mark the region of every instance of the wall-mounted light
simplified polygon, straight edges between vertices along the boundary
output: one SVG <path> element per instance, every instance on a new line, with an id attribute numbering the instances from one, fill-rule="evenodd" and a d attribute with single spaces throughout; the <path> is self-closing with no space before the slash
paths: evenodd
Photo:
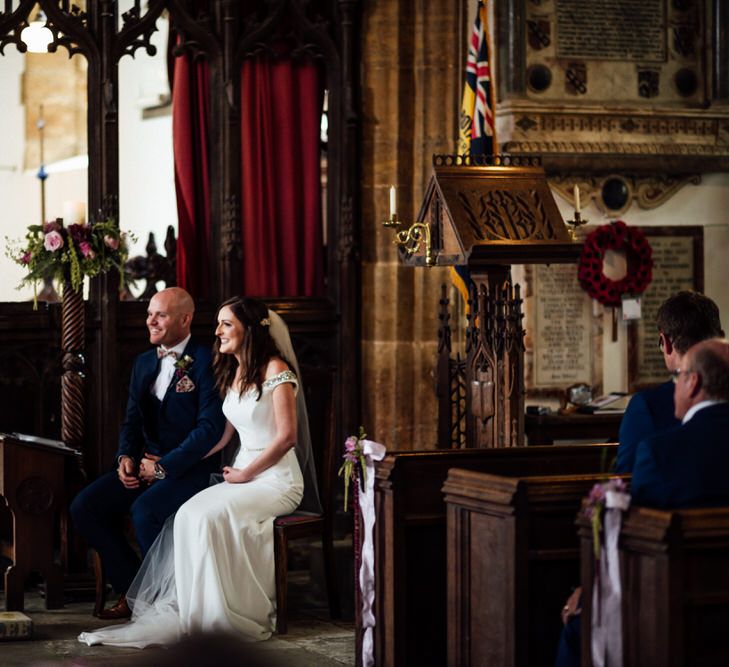
<path id="1" fill-rule="evenodd" d="M 53 41 L 53 33 L 46 25 L 47 20 L 43 10 L 40 10 L 33 21 L 21 32 L 21 39 L 26 44 L 28 52 L 39 53 L 47 53 L 49 44 Z"/>

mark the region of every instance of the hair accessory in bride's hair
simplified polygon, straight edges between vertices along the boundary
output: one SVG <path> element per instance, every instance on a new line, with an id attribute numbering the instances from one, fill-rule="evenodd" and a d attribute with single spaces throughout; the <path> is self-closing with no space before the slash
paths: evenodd
<path id="1" fill-rule="evenodd" d="M 265 327 L 269 327 L 271 325 L 271 321 L 270 320 L 267 316 L 260 321 L 260 325 Z"/>

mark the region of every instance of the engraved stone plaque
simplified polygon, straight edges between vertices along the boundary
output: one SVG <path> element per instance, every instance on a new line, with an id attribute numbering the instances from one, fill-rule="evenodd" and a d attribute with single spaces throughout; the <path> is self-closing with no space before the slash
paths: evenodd
<path id="1" fill-rule="evenodd" d="M 666 58 L 665 0 L 573 0 L 556 0 L 557 56 L 561 58 L 575 58 L 634 61 L 641 62 L 664 62 Z"/>
<path id="2" fill-rule="evenodd" d="M 526 294 L 526 313 L 525 324 L 527 332 L 526 381 L 528 392 L 533 395 L 546 394 L 561 394 L 570 385 L 583 382 L 592 386 L 596 384 L 596 352 L 595 319 L 592 312 L 591 300 L 581 288 L 577 279 L 577 265 L 525 266 Z"/>
<path id="3" fill-rule="evenodd" d="M 662 353 L 658 346 L 658 334 L 655 324 L 655 319 L 658 308 L 665 299 L 679 291 L 688 289 L 703 290 L 703 229 L 695 227 L 655 228 L 643 227 L 642 231 L 646 234 L 653 250 L 653 280 L 642 296 L 642 319 L 636 322 L 634 330 L 630 338 L 629 363 L 629 380 L 631 391 L 642 386 L 665 382 L 668 376 Z"/>

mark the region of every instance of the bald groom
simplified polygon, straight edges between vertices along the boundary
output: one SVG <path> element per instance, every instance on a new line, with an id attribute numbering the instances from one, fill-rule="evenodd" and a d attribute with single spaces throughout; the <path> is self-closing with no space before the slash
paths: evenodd
<path id="1" fill-rule="evenodd" d="M 154 295 L 149 303 L 146 322 L 150 343 L 155 346 L 135 359 L 131 376 L 126 414 L 120 435 L 115 469 L 103 475 L 78 494 L 71 506 L 71 514 L 80 533 L 99 554 L 112 586 L 121 597 L 115 606 L 98 614 L 103 619 L 128 618 L 131 613 L 124 597 L 139 566 L 139 559 L 123 534 L 121 517 L 130 514 L 142 556 L 148 551 L 166 520 L 187 500 L 208 485 L 210 474 L 219 470 L 219 456 L 202 459 L 221 437 L 225 422 L 211 367 L 211 348 L 194 341 L 190 332 L 194 311 L 194 303 L 190 295 L 182 288 L 168 288 Z"/>

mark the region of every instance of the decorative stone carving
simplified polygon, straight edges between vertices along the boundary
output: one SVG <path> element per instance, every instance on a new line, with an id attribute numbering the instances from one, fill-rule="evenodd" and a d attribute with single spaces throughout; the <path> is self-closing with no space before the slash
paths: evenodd
<path id="1" fill-rule="evenodd" d="M 582 206 L 592 202 L 605 214 L 615 216 L 622 214 L 635 202 L 640 208 L 648 210 L 657 208 L 666 202 L 683 187 L 690 184 L 697 185 L 701 182 L 701 176 L 696 174 L 677 175 L 657 174 L 644 175 L 636 174 L 610 174 L 587 177 L 571 175 L 549 177 L 549 185 L 574 207 L 574 185 L 579 186 Z M 609 189 L 616 181 L 623 184 L 625 191 L 624 201 L 618 200 L 620 205 L 616 206 L 608 195 Z"/>

